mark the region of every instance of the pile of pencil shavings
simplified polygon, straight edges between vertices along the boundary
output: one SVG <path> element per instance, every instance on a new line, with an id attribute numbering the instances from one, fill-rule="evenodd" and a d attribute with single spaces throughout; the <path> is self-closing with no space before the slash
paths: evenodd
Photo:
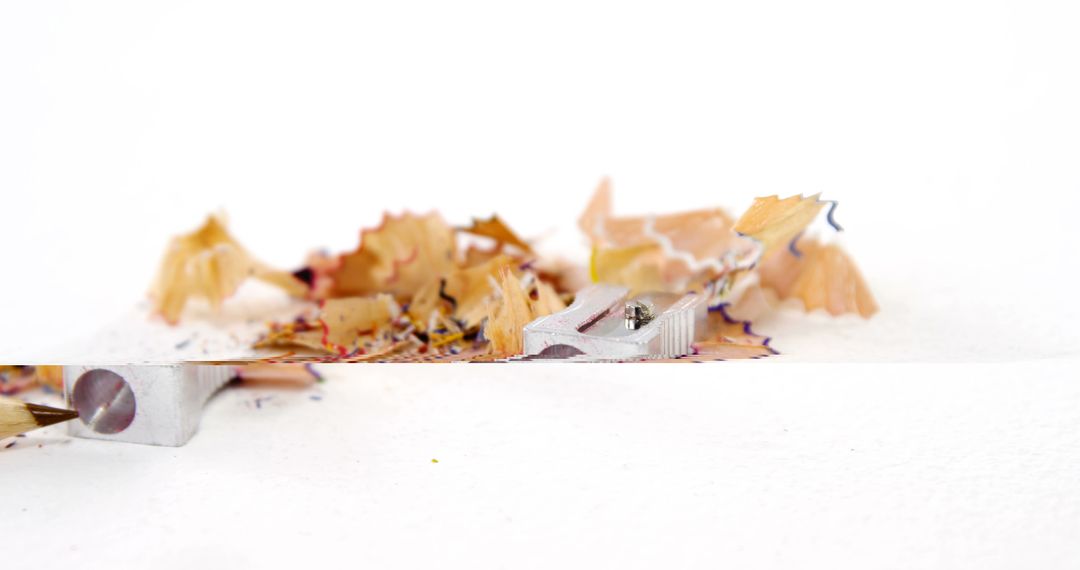
<path id="1" fill-rule="evenodd" d="M 852 259 L 837 245 L 803 235 L 809 225 L 822 214 L 833 229 L 840 229 L 833 219 L 835 203 L 804 196 L 758 198 L 737 221 L 719 208 L 677 214 L 630 217 L 613 217 L 609 182 L 604 180 L 578 221 L 592 251 L 590 267 L 577 267 L 560 259 L 543 259 L 496 215 L 455 229 L 437 214 L 385 216 L 378 227 L 362 230 L 358 249 L 338 255 L 312 254 L 303 268 L 293 272 L 276 269 L 253 258 L 227 231 L 221 219 L 213 215 L 196 231 L 173 239 L 152 290 L 156 312 L 173 324 L 178 321 L 189 298 L 202 298 L 219 307 L 248 277 L 262 280 L 311 303 L 308 311 L 291 321 L 273 323 L 255 347 L 268 350 L 272 361 L 349 362 L 489 361 L 506 359 L 521 354 L 523 327 L 538 317 L 564 310 L 576 292 L 591 282 L 618 284 L 637 292 L 698 293 L 708 296 L 707 332 L 680 361 L 756 358 L 775 354 L 768 337 L 753 333 L 750 322 L 786 299 L 800 300 L 807 311 L 822 309 L 833 315 L 855 313 L 868 318 L 878 307 Z"/>

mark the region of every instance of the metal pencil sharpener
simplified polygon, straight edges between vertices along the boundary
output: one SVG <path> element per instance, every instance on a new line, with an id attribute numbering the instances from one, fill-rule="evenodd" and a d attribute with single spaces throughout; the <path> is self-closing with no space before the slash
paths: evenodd
<path id="1" fill-rule="evenodd" d="M 703 295 L 689 294 L 645 293 L 630 298 L 628 289 L 620 286 L 602 284 L 592 286 L 578 293 L 572 305 L 560 312 L 534 320 L 524 327 L 524 350 L 527 359 L 560 358 L 574 358 L 578 360 L 598 360 L 672 357 L 687 354 L 692 350 L 692 343 L 703 333 L 706 316 L 706 302 Z"/>
<path id="2" fill-rule="evenodd" d="M 79 414 L 79 419 L 68 423 L 70 435 L 77 437 L 166 446 L 183 446 L 197 431 L 203 407 L 207 400 L 233 377 L 232 367 L 188 364 L 165 364 L 161 365 L 144 365 L 64 366 L 64 393 L 68 402 Z"/>

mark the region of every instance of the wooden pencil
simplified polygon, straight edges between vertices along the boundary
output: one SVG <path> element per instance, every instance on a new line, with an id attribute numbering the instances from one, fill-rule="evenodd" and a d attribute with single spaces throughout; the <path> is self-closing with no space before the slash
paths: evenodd
<path id="1" fill-rule="evenodd" d="M 17 399 L 0 396 L 0 438 L 8 437 L 50 425 L 70 420 L 78 417 L 78 413 L 75 411 L 27 403 Z"/>

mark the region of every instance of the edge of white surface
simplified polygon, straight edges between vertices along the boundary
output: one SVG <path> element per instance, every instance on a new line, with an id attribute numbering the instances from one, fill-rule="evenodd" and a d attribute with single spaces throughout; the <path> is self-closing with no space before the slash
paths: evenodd
<path id="1" fill-rule="evenodd" d="M 845 567 L 908 568 L 1057 568 L 1080 557 L 1080 494 L 1075 483 L 1075 466 L 1080 460 L 1080 387 L 1076 359 L 1045 362 L 998 364 L 714 364 L 458 366 L 412 365 L 321 366 L 329 380 L 310 391 L 230 389 L 210 403 L 197 437 L 180 449 L 68 439 L 42 429 L 0 454 L 0 485 L 19 490 L 0 505 L 0 518 L 17 539 L 5 548 L 13 560 L 32 556 L 44 568 L 82 564 L 187 568 L 193 563 L 220 565 L 323 565 L 347 560 L 384 567 L 455 566 L 537 568 L 588 566 L 641 568 L 663 566 L 809 567 L 843 560 Z"/>

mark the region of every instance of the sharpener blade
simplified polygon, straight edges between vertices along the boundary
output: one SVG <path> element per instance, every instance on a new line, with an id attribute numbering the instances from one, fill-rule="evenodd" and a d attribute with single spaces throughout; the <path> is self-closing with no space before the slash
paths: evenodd
<path id="1" fill-rule="evenodd" d="M 704 295 L 689 294 L 645 293 L 630 298 L 628 288 L 600 283 L 579 292 L 571 306 L 560 312 L 535 320 L 524 327 L 524 351 L 528 358 L 573 358 L 579 360 L 606 360 L 671 357 L 687 354 L 692 350 L 692 344 L 704 330 L 706 304 Z"/>

